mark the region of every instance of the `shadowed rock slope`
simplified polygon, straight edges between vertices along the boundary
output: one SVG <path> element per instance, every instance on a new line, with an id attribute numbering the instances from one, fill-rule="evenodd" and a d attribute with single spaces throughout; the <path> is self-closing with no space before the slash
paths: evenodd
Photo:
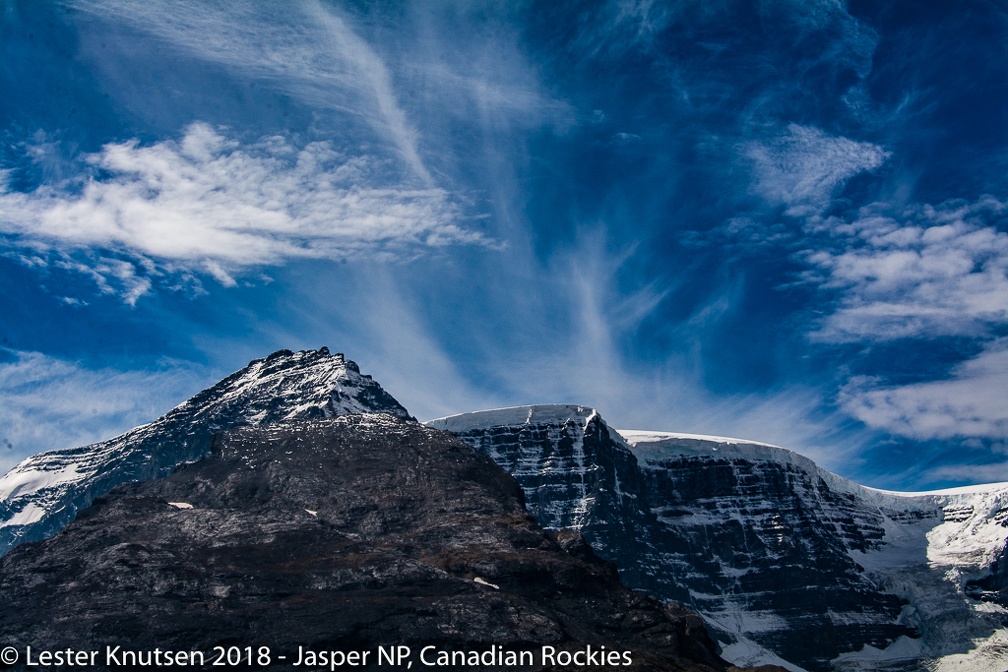
<path id="1" fill-rule="evenodd" d="M 542 644 L 570 650 L 629 651 L 634 670 L 726 670 L 696 614 L 621 587 L 613 567 L 597 558 L 575 532 L 544 532 L 526 511 L 518 483 L 494 463 L 451 435 L 385 414 L 363 414 L 279 426 L 233 430 L 216 438 L 209 456 L 157 481 L 124 485 L 98 500 L 60 533 L 46 541 L 21 545 L 0 560 L 0 641 L 22 647 L 101 649 L 107 644 L 132 649 L 211 650 L 214 645 L 270 646 L 274 655 L 296 656 L 299 645 L 314 649 L 366 649 L 401 644 L 412 646 L 413 656 L 426 644 L 452 651 L 527 650 L 535 652 L 535 664 L 505 669 L 554 669 L 540 659 Z"/>
<path id="2" fill-rule="evenodd" d="M 383 412 L 410 419 L 408 412 L 371 377 L 361 373 L 356 363 L 324 348 L 297 352 L 283 349 L 256 361 L 201 392 L 154 421 L 111 439 L 80 448 L 52 451 L 31 456 L 0 478 L 0 554 L 25 541 L 36 541 L 52 535 L 71 520 L 94 499 L 122 483 L 151 480 L 168 474 L 179 464 L 197 460 L 208 452 L 212 434 L 232 428 L 264 426 L 272 423 L 321 418 L 364 412 Z"/>

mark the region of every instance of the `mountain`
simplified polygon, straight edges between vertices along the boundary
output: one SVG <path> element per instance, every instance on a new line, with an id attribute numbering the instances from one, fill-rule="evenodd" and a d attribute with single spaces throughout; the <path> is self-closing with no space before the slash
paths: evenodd
<path id="1" fill-rule="evenodd" d="M 740 539 L 702 520 L 703 513 L 744 522 L 747 553 L 772 559 L 783 571 L 749 569 L 735 554 L 717 553 L 721 568 L 708 573 L 708 580 L 718 581 L 725 596 L 705 604 L 703 598 L 693 601 L 715 623 L 730 630 L 740 610 L 746 613 L 739 630 L 756 631 L 747 621 L 765 622 L 776 615 L 785 617 L 790 626 L 748 636 L 787 657 L 794 650 L 787 593 L 779 584 L 786 581 L 814 586 L 808 601 L 796 617 L 803 620 L 818 611 L 831 621 L 838 636 L 834 669 L 937 669 L 984 670 L 1005 669 L 1008 613 L 998 592 L 978 589 L 975 581 L 996 580 L 995 560 L 1004 552 L 1008 511 L 1008 485 L 1002 484 L 930 493 L 894 493 L 865 488 L 817 467 L 809 459 L 776 447 L 733 440 L 623 431 L 656 495 L 652 501 L 671 532 L 708 543 L 711 538 Z M 880 609 L 886 596 L 898 598 L 899 612 Z M 796 658 L 812 669 L 828 669 L 824 661 Z M 727 578 L 741 571 L 732 591 L 725 592 Z M 694 515 L 676 516 L 677 509 L 686 506 Z M 767 596 L 760 596 L 760 583 L 765 582 Z M 864 594 L 874 586 L 874 600 Z"/>
<path id="2" fill-rule="evenodd" d="M 626 584 L 698 608 L 722 644 L 724 657 L 739 663 L 776 662 L 804 670 L 988 670 L 1008 667 L 1008 560 L 1005 548 L 1008 520 L 1008 484 L 917 494 L 884 492 L 863 487 L 817 467 L 811 460 L 777 447 L 734 439 L 612 430 L 593 409 L 577 406 L 531 406 L 463 414 L 430 422 L 430 426 L 449 430 L 508 469 L 522 485 L 531 508 L 543 526 L 577 528 L 601 557 L 616 563 Z"/>
<path id="3" fill-rule="evenodd" d="M 817 467 L 812 461 L 779 447 L 732 439 L 614 430 L 589 406 L 525 406 L 472 413 L 431 421 L 431 427 L 452 432 L 515 476 L 538 523 L 547 529 L 577 531 L 600 557 L 615 564 L 626 585 L 697 608 L 720 643 L 724 657 L 740 664 L 777 663 L 794 670 L 983 670 L 1008 668 L 1008 484 L 930 493 L 892 493 L 865 488 Z M 86 520 L 89 503 L 120 484 L 155 480 L 209 455 L 214 434 L 299 421 L 320 422 L 347 414 L 377 412 L 412 421 L 406 410 L 352 362 L 323 348 L 318 351 L 281 351 L 251 364 L 151 423 L 101 444 L 32 456 L 0 480 L 0 549 L 49 537 L 79 514 Z M 144 563 L 131 555 L 123 565 L 136 568 Z"/>
<path id="4" fill-rule="evenodd" d="M 378 647 L 409 646 L 409 661 L 437 660 L 438 653 L 500 656 L 478 669 L 571 670 L 609 669 L 726 672 L 730 665 L 717 656 L 698 615 L 621 586 L 613 566 L 599 559 L 574 531 L 544 532 L 525 509 L 521 488 L 502 468 L 451 435 L 389 414 L 359 414 L 223 432 L 213 440 L 208 456 L 158 480 L 122 485 L 99 499 L 50 540 L 19 546 L 0 560 L 0 641 L 17 649 L 99 651 L 98 670 L 106 660 L 105 646 L 121 647 L 113 661 L 130 660 L 124 651 L 205 652 L 210 662 L 215 646 L 239 655 L 250 645 L 257 660 L 266 645 L 273 664 L 284 654 L 290 664 L 305 651 L 370 652 L 363 669 L 380 669 Z M 335 656 L 316 656 L 305 669 L 330 669 Z M 523 664 L 508 664 L 506 656 L 524 653 Z"/>
<path id="5" fill-rule="evenodd" d="M 177 465 L 199 459 L 207 453 L 213 433 L 232 428 L 261 426 L 278 422 L 331 417 L 350 413 L 383 412 L 409 419 L 408 412 L 353 362 L 324 348 L 316 351 L 279 351 L 259 359 L 169 411 L 161 418 L 112 439 L 84 447 L 43 453 L 27 458 L 0 479 L 0 555 L 21 543 L 49 537 L 69 522 L 96 497 L 125 482 L 148 480 L 170 473 Z"/>
<path id="6" fill-rule="evenodd" d="M 538 405 L 469 413 L 430 421 L 428 425 L 454 434 L 491 458 L 514 476 L 522 486 L 528 506 L 541 525 L 549 529 L 577 529 L 601 556 L 617 564 L 625 581 L 636 587 L 644 587 L 650 576 L 663 573 L 660 568 L 650 566 L 644 556 L 653 546 L 652 535 L 657 529 L 653 515 L 645 503 L 645 484 L 636 459 L 629 447 L 602 419 L 594 409 L 582 406 Z M 686 594 L 669 595 L 664 590 L 662 597 L 687 598 Z"/>

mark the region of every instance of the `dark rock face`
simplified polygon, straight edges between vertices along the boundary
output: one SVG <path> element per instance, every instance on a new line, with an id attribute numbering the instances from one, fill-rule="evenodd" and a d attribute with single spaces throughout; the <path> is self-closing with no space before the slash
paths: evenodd
<path id="1" fill-rule="evenodd" d="M 814 474 L 792 464 L 677 455 L 647 463 L 642 469 L 648 504 L 658 517 L 659 529 L 653 536 L 652 562 L 673 570 L 638 585 L 658 594 L 675 592 L 678 586 L 689 592 L 689 603 L 713 619 L 728 622 L 742 612 L 757 621 L 779 623 L 749 634 L 750 639 L 809 670 L 831 670 L 830 661 L 841 653 L 860 649 L 866 644 L 882 649 L 902 635 L 916 636 L 914 629 L 898 622 L 904 602 L 869 579 L 850 555 L 851 550 L 864 552 L 879 545 L 883 535 L 881 516 L 847 493 L 837 492 Z"/>
<path id="2" fill-rule="evenodd" d="M 455 426 L 450 419 L 432 421 L 429 425 L 454 432 L 470 445 L 489 456 L 517 479 L 523 488 L 528 506 L 542 526 L 552 529 L 576 528 L 600 555 L 611 560 L 629 560 L 620 565 L 621 576 L 631 585 L 639 585 L 651 573 L 641 554 L 649 549 L 655 521 L 653 515 L 644 503 L 644 482 L 635 458 L 626 445 L 592 408 L 564 405 L 542 405 L 467 414 L 458 418 L 462 424 Z"/>
<path id="3" fill-rule="evenodd" d="M 409 412 L 352 362 L 323 348 L 317 351 L 279 351 L 246 367 L 166 413 L 162 418 L 112 439 L 86 447 L 44 453 L 30 457 L 0 479 L 0 555 L 20 543 L 49 537 L 70 521 L 96 497 L 123 483 L 153 479 L 171 472 L 177 465 L 197 460 L 208 452 L 212 434 L 226 429 L 279 422 L 330 417 L 348 413 L 383 412 L 409 419 Z"/>
<path id="4" fill-rule="evenodd" d="M 851 494 L 834 490 L 806 466 L 756 459 L 727 459 L 675 451 L 644 461 L 590 407 L 542 406 L 479 412 L 433 421 L 429 424 L 452 432 L 515 474 L 538 521 L 545 527 L 576 527 L 601 557 L 616 564 L 626 585 L 695 607 L 729 641 L 739 633 L 790 662 L 815 671 L 831 670 L 831 659 L 867 644 L 883 649 L 901 635 L 916 636 L 915 629 L 899 622 L 903 601 L 871 580 L 849 553 L 877 548 L 883 537 L 883 515 Z"/>
<path id="5" fill-rule="evenodd" d="M 965 585 L 965 594 L 975 600 L 995 603 L 1008 608 L 1008 546 L 1006 546 L 992 563 L 990 567 L 990 573 L 979 579 L 968 580 Z"/>
<path id="6" fill-rule="evenodd" d="M 481 652 L 495 645 L 505 650 L 536 652 L 535 664 L 512 669 L 551 669 L 540 657 L 541 646 L 631 652 L 632 670 L 725 670 L 728 666 L 716 656 L 698 615 L 621 587 L 613 567 L 597 558 L 574 531 L 545 533 L 525 510 L 519 485 L 492 461 L 451 436 L 393 416 L 368 414 L 226 433 L 215 442 L 210 456 L 157 481 L 124 485 L 100 499 L 52 539 L 20 546 L 0 560 L 0 641 L 22 647 L 93 649 L 116 644 L 130 649 L 211 650 L 214 645 L 270 646 L 273 654 L 297 655 L 298 645 L 313 649 L 364 649 L 401 644 L 412 646 L 414 657 L 422 645 Z M 376 669 L 374 652 L 366 669 Z"/>

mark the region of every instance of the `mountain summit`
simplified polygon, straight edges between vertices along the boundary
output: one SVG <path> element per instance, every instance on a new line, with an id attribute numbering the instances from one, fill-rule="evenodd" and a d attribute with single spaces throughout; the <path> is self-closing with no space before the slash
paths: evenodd
<path id="1" fill-rule="evenodd" d="M 0 555 L 24 541 L 35 541 L 49 537 L 73 519 L 79 510 L 117 485 L 128 482 L 149 480 L 168 474 L 180 464 L 195 461 L 208 453 L 212 434 L 233 428 L 262 426 L 280 422 L 317 419 L 364 412 L 380 412 L 411 420 L 408 411 L 368 375 L 361 374 L 358 364 L 324 348 L 296 352 L 282 350 L 256 360 L 152 422 L 114 438 L 84 447 L 40 453 L 23 461 L 0 479 Z"/>

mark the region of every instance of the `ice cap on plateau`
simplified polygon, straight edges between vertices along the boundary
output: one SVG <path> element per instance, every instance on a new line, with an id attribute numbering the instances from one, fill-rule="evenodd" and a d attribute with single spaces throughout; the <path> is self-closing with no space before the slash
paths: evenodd
<path id="1" fill-rule="evenodd" d="M 522 424 L 564 423 L 568 420 L 577 418 L 584 424 L 594 417 L 598 417 L 597 411 L 589 406 L 570 404 L 532 404 L 475 411 L 447 416 L 430 420 L 424 423 L 429 426 L 446 431 L 481 429 Z"/>

